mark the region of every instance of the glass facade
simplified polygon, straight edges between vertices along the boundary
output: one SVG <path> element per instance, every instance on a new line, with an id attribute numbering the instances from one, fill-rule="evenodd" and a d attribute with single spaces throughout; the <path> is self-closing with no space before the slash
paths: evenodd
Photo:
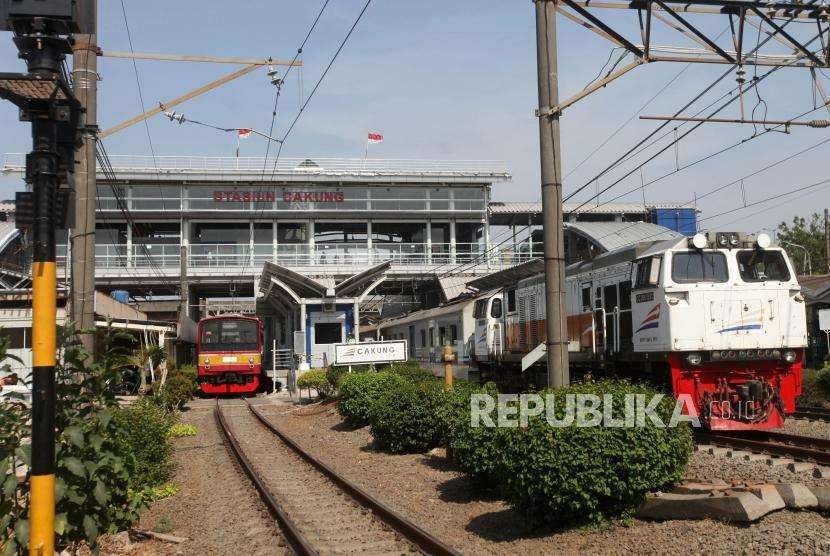
<path id="1" fill-rule="evenodd" d="M 271 261 L 287 266 L 304 266 L 321 264 L 362 266 L 391 260 L 396 264 L 421 265 L 466 262 L 478 258 L 486 249 L 485 226 L 489 185 L 430 184 L 398 183 L 373 185 L 366 183 L 313 181 L 282 185 L 260 185 L 256 181 L 245 185 L 237 183 L 162 185 L 137 183 L 129 185 L 99 186 L 99 211 L 106 222 L 98 225 L 99 266 L 178 265 L 182 246 L 187 246 L 188 266 L 243 266 Z M 136 222 L 130 229 L 122 222 L 120 203 L 130 207 Z M 150 212 L 157 222 L 146 222 Z"/>
<path id="2" fill-rule="evenodd" d="M 487 197 L 486 187 L 406 186 L 399 185 L 381 186 L 333 186 L 305 183 L 290 186 L 254 185 L 231 187 L 225 185 L 146 185 L 140 184 L 128 186 L 98 186 L 99 211 L 119 211 L 119 198 L 133 211 L 162 211 L 271 212 L 310 213 L 319 212 L 431 212 L 486 213 Z"/>

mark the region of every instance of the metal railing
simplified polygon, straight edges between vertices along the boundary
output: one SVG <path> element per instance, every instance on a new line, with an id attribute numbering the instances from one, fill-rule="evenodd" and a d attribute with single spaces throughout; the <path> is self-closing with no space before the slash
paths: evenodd
<path id="1" fill-rule="evenodd" d="M 391 260 L 393 266 L 404 267 L 410 266 L 417 267 L 441 266 L 449 268 L 452 264 L 484 266 L 495 269 L 511 266 L 542 256 L 541 245 L 536 245 L 533 254 L 524 249 L 514 250 L 512 246 L 503 246 L 488 252 L 484 245 L 477 243 L 438 244 L 414 243 L 375 243 L 370 246 L 365 243 L 331 244 L 269 244 L 192 244 L 188 246 L 188 267 L 196 269 L 203 268 L 224 268 L 257 267 L 269 262 L 288 267 L 302 267 L 319 266 L 336 268 L 372 265 Z M 96 245 L 96 267 L 101 268 L 178 268 L 180 264 L 180 246 L 176 244 L 132 244 L 128 250 L 128 245 Z M 66 245 L 60 245 L 57 249 L 58 265 L 64 265 L 66 261 Z"/>
<path id="2" fill-rule="evenodd" d="M 484 177 L 494 179 L 511 179 L 505 161 L 469 160 L 368 159 L 359 158 L 279 158 L 274 173 L 280 175 L 356 175 Z M 266 160 L 260 157 L 148 156 L 112 155 L 108 157 L 116 173 L 177 174 L 254 174 L 261 175 L 265 166 L 269 177 L 274 167 L 274 158 Z M 9 153 L 4 156 L 0 172 L 5 173 L 19 173 L 25 169 L 25 153 Z"/>

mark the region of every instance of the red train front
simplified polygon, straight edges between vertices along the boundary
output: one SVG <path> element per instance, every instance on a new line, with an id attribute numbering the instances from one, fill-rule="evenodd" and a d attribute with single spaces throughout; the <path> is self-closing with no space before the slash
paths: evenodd
<path id="1" fill-rule="evenodd" d="M 222 315 L 200 319 L 197 326 L 197 338 L 198 380 L 201 391 L 206 394 L 236 394 L 256 392 L 260 386 L 262 370 L 263 329 L 259 318 L 240 315 Z"/>

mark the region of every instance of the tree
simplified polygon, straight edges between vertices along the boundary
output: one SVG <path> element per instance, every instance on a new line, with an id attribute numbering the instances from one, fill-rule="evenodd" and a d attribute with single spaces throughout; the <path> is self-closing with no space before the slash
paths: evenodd
<path id="1" fill-rule="evenodd" d="M 824 219 L 822 215 L 815 213 L 810 217 L 809 225 L 804 217 L 795 217 L 790 225 L 784 222 L 779 224 L 777 237 L 779 243 L 788 253 L 798 274 L 805 275 L 811 270 L 816 273 L 826 273 L 828 269 L 828 263 L 824 251 Z"/>

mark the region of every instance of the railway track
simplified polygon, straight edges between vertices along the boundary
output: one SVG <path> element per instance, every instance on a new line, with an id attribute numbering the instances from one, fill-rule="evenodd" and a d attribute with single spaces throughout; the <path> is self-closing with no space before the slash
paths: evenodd
<path id="1" fill-rule="evenodd" d="M 222 407 L 217 399 L 215 415 L 229 447 L 256 488 L 269 510 L 278 522 L 291 549 L 298 555 L 325 554 L 338 552 L 354 552 L 384 554 L 401 554 L 420 553 L 442 555 L 457 555 L 461 554 L 373 497 L 300 447 L 246 400 L 244 407 Z"/>
<path id="2" fill-rule="evenodd" d="M 816 406 L 803 406 L 797 408 L 791 417 L 813 420 L 827 421 L 830 422 L 830 409 Z"/>
<path id="3" fill-rule="evenodd" d="M 701 431 L 695 434 L 697 442 L 703 443 L 783 457 L 788 457 L 796 460 L 810 462 L 822 465 L 830 465 L 830 440 L 766 431 L 717 432 Z"/>

